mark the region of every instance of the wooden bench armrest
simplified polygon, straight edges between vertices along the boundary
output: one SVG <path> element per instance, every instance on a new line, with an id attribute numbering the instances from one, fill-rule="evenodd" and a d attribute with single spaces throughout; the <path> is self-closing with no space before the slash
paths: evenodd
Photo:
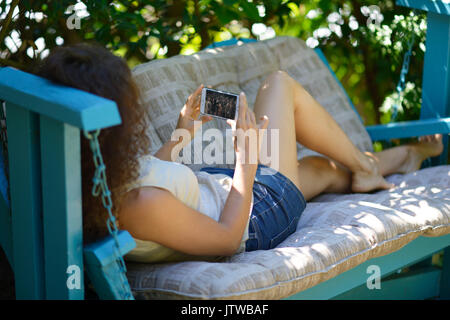
<path id="1" fill-rule="evenodd" d="M 373 141 L 387 140 L 397 138 L 419 137 L 420 136 L 435 134 L 450 134 L 450 117 L 446 118 L 434 119 L 429 119 L 410 121 L 392 123 L 381 125 L 367 126 L 366 129 Z"/>

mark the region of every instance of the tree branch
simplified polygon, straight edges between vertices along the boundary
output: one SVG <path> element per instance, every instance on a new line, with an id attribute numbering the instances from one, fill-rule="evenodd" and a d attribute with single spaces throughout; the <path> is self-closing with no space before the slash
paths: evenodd
<path id="1" fill-rule="evenodd" d="M 10 9 L 5 19 L 2 24 L 2 28 L 0 34 L 0 43 L 3 43 L 7 33 L 8 28 L 12 20 L 12 17 L 15 7 L 17 7 L 19 0 L 13 0 L 13 1 L 10 6 Z"/>
<path id="2" fill-rule="evenodd" d="M 23 70 L 25 66 L 18 62 L 12 60 L 0 58 L 0 65 L 6 66 L 10 66 L 15 68 Z"/>
<path id="3" fill-rule="evenodd" d="M 379 89 L 376 84 L 377 74 L 377 70 L 373 63 L 370 55 L 371 49 L 367 43 L 361 42 L 358 45 L 362 52 L 363 58 L 363 62 L 365 66 L 364 75 L 365 73 L 365 82 L 372 101 L 374 106 L 375 118 L 376 124 L 380 124 L 381 120 L 381 113 L 379 109 L 383 103 L 383 99 L 380 94 Z M 366 24 L 366 17 L 362 13 L 360 4 L 356 0 L 351 0 L 354 11 L 353 13 L 359 25 L 362 26 Z"/>
<path id="4" fill-rule="evenodd" d="M 198 31 L 201 38 L 202 39 L 201 44 L 201 49 L 203 49 L 210 44 L 210 39 L 208 31 L 208 25 L 201 20 L 201 15 L 199 9 L 199 5 L 200 5 L 198 0 L 195 0 L 195 8 L 194 12 L 196 20 L 198 25 L 196 26 L 200 29 Z"/>

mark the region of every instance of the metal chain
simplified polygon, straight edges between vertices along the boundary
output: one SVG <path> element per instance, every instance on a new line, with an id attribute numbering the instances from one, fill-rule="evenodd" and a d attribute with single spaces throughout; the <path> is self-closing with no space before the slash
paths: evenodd
<path id="1" fill-rule="evenodd" d="M 114 249 L 115 260 L 119 267 L 123 293 L 120 294 L 126 300 L 133 299 L 129 288 L 129 284 L 126 275 L 126 268 L 123 256 L 120 251 L 120 247 L 118 239 L 118 229 L 116 225 L 116 218 L 112 212 L 113 203 L 111 197 L 111 193 L 107 184 L 106 173 L 106 168 L 102 156 L 98 139 L 101 130 L 96 131 L 91 133 L 84 131 L 84 136 L 88 139 L 93 156 L 93 160 L 95 167 L 95 171 L 93 181 L 92 195 L 96 197 L 101 196 L 103 206 L 106 210 L 108 214 L 108 218 L 106 223 L 109 234 L 113 237 L 115 246 Z"/>
<path id="2" fill-rule="evenodd" d="M 413 31 L 408 43 L 408 49 L 404 55 L 402 67 L 400 74 L 400 78 L 397 85 L 396 89 L 397 93 L 393 106 L 393 112 L 391 116 L 391 122 L 395 121 L 397 117 L 398 111 L 403 102 L 403 94 L 405 90 L 406 86 L 406 76 L 409 71 L 410 60 L 412 53 L 412 49 L 414 45 L 416 36 L 414 30 Z M 415 10 L 413 14 L 416 14 Z"/>

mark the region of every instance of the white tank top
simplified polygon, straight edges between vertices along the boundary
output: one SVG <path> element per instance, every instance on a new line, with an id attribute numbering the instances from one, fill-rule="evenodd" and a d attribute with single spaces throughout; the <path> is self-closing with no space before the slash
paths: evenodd
<path id="1" fill-rule="evenodd" d="M 195 172 L 185 165 L 179 163 L 161 160 L 150 155 L 139 158 L 140 167 L 140 171 L 138 179 L 127 185 L 125 189 L 129 191 L 136 188 L 149 186 L 162 188 L 170 192 L 177 198 L 186 205 L 218 221 L 232 186 L 232 178 L 226 175 L 220 174 L 211 174 L 201 171 Z M 209 257 L 191 256 L 163 246 L 154 242 L 141 240 L 134 238 L 137 246 L 125 256 L 125 260 L 140 262 L 167 262 L 187 260 L 209 259 L 214 259 L 214 257 Z M 248 222 L 242 239 L 240 247 L 236 253 L 245 251 L 245 242 L 248 238 Z M 252 209 L 251 204 L 249 215 Z"/>

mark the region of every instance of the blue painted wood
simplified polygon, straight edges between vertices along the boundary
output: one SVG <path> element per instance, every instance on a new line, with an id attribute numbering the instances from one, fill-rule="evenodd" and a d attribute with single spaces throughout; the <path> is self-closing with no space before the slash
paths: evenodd
<path id="1" fill-rule="evenodd" d="M 120 292 L 123 292 L 123 284 L 118 276 L 120 269 L 115 260 L 115 243 L 112 236 L 108 236 L 108 237 L 99 242 L 91 244 L 85 247 L 84 254 L 86 269 L 89 278 L 92 282 L 100 299 L 110 300 L 111 299 L 124 299 Z M 121 230 L 118 233 L 118 238 L 121 254 L 125 254 L 132 250 L 136 245 L 135 241 L 127 231 Z M 131 294 L 131 290 L 127 283 L 126 289 Z"/>
<path id="2" fill-rule="evenodd" d="M 404 122 L 398 122 L 382 125 L 366 126 L 366 129 L 373 141 L 386 140 L 397 138 L 417 137 L 420 136 L 440 133 L 445 134 L 450 134 L 450 117 L 446 118 L 436 119 L 428 119 Z"/>
<path id="3" fill-rule="evenodd" d="M 4 152 L 2 147 L 0 147 L 0 191 L 1 199 L 4 200 L 5 204 L 9 207 L 10 206 L 9 199 L 9 191 L 8 193 L 9 184 L 6 173 L 7 167 L 6 169 L 4 161 L 5 157 Z"/>
<path id="4" fill-rule="evenodd" d="M 428 0 L 397 0 L 398 5 L 419 9 L 427 11 L 427 24 L 426 47 L 424 62 L 422 92 L 422 98 L 421 119 L 438 118 L 446 117 L 450 116 L 450 4 L 448 1 L 436 0 L 432 1 Z M 439 157 L 435 157 L 431 162 L 432 165 L 443 164 L 447 162 L 448 146 L 448 135 L 445 135 L 443 140 L 444 146 L 444 151 Z"/>
<path id="5" fill-rule="evenodd" d="M 422 300 L 431 298 L 435 298 L 439 296 L 439 285 L 441 274 L 441 270 L 437 268 L 428 268 L 421 270 L 417 270 L 413 272 L 409 272 L 402 275 L 397 275 L 390 279 L 381 280 L 379 289 L 375 288 L 369 289 L 366 284 L 360 286 L 333 298 L 337 300 Z"/>
<path id="6" fill-rule="evenodd" d="M 442 274 L 440 286 L 440 298 L 442 299 L 446 299 L 450 300 L 450 247 L 447 247 L 444 251 L 443 261 Z"/>
<path id="7" fill-rule="evenodd" d="M 444 16 L 432 13 L 427 13 L 426 51 L 424 61 L 422 96 L 423 104 L 422 102 L 421 118 L 431 118 L 442 117 L 446 115 L 450 115 L 450 23 L 450 16 Z"/>
<path id="8" fill-rule="evenodd" d="M 67 286 L 68 276 L 74 275 L 70 272 L 76 265 L 79 278 L 79 284 L 83 284 L 83 250 L 82 227 L 82 196 L 80 156 L 80 129 L 45 116 L 40 116 L 40 123 L 41 159 L 42 181 L 42 194 L 44 238 L 45 272 L 47 276 L 45 280 L 46 299 L 84 299 L 84 287 Z"/>
<path id="9" fill-rule="evenodd" d="M 13 268 L 15 272 L 17 299 L 80 299 L 84 297 L 83 284 L 82 222 L 81 217 L 81 182 L 79 128 L 85 130 L 93 130 L 121 123 L 116 103 L 79 90 L 56 85 L 44 79 L 10 68 L 2 68 L 0 72 L 0 99 L 7 101 L 8 132 L 10 152 L 9 153 L 12 209 L 13 215 L 11 220 L 13 257 L 8 260 L 14 260 Z M 69 267 L 78 266 L 81 285 L 80 289 L 67 287 Z M 8 216 L 2 213 L 2 246 L 8 248 Z M 115 283 L 118 271 L 112 263 L 102 267 L 104 277 L 109 273 L 111 283 Z M 95 252 L 105 255 L 106 246 L 104 245 Z M 129 248 L 130 244 L 124 242 L 124 247 Z"/>
<path id="10" fill-rule="evenodd" d="M 398 5 L 426 11 L 436 13 L 443 15 L 450 15 L 450 4 L 448 1 L 438 0 L 397 0 L 396 3 Z"/>
<path id="11" fill-rule="evenodd" d="M 86 259 L 86 263 L 90 265 L 105 266 L 112 263 L 114 259 L 114 242 L 113 237 L 109 236 L 104 239 L 100 241 L 87 245 L 84 250 L 84 255 Z M 136 245 L 135 241 L 127 231 L 123 230 L 119 230 L 118 237 L 121 253 L 125 254 L 132 250 Z"/>
<path id="12" fill-rule="evenodd" d="M 43 251 L 41 188 L 40 153 L 39 130 L 39 120 L 37 115 L 14 104 L 6 102 L 9 163 L 10 169 L 10 184 L 12 221 L 12 234 L 13 268 L 15 276 L 16 299 L 45 299 L 45 281 Z"/>
<path id="13" fill-rule="evenodd" d="M 388 255 L 371 259 L 335 277 L 287 298 L 288 299 L 330 299 L 361 285 L 365 284 L 370 274 L 366 272 L 369 265 L 376 265 L 380 267 L 381 278 L 391 274 L 399 269 L 415 263 L 432 254 L 450 246 L 450 234 L 438 237 L 420 237 L 407 244 L 402 248 Z"/>
<path id="14" fill-rule="evenodd" d="M 350 105 L 351 106 L 361 122 L 363 124 L 363 120 L 360 115 L 349 96 L 341 83 L 332 69 L 328 61 L 320 48 L 315 48 L 314 50 L 318 56 L 328 69 L 333 76 L 336 82 L 340 87 L 345 94 Z"/>
<path id="15" fill-rule="evenodd" d="M 436 13 L 430 12 L 427 15 L 427 27 L 426 50 L 424 64 L 422 94 L 422 101 L 421 118 L 425 119 L 433 117 L 441 117 L 450 116 L 450 15 L 440 15 Z M 440 156 L 431 160 L 433 165 L 443 164 L 447 163 L 448 141 L 449 143 L 448 135 L 445 135 L 443 140 L 444 146 L 444 151 Z"/>
<path id="16" fill-rule="evenodd" d="M 3 249 L 8 260 L 11 266 L 13 264 L 12 240 L 12 230 L 11 213 L 10 208 L 4 199 L 0 195 L 0 245 Z"/>
<path id="17" fill-rule="evenodd" d="M 204 49 L 208 49 L 213 48 L 225 46 L 234 45 L 238 44 L 238 42 L 246 43 L 257 42 L 257 41 L 258 40 L 249 38 L 250 39 L 245 38 L 241 38 L 237 39 L 238 38 L 233 38 L 231 39 L 218 42 L 214 42 L 210 45 L 204 48 Z"/>
<path id="18" fill-rule="evenodd" d="M 26 109 L 72 125 L 84 130 L 90 131 L 115 125 L 122 123 L 120 117 L 116 104 L 112 101 L 103 98 L 77 89 L 57 85 L 43 78 L 11 68 L 7 67 L 0 69 L 0 99 L 13 102 L 18 105 Z"/>
<path id="19" fill-rule="evenodd" d="M 4 159 L 2 147 L 0 147 L 0 188 L 1 192 L 0 197 L 0 245 L 3 249 L 8 260 L 11 266 L 13 264 L 12 251 L 12 244 L 11 221 L 11 215 L 9 199 L 9 191 L 8 193 L 9 184 L 6 177 L 5 170 Z"/>

